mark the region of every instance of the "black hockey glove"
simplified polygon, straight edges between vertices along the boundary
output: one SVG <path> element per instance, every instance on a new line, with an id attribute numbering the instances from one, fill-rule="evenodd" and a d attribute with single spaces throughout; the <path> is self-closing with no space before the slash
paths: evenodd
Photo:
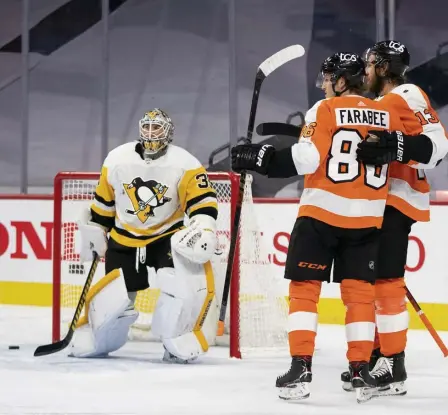
<path id="1" fill-rule="evenodd" d="M 417 136 L 404 135 L 401 131 L 369 131 L 369 137 L 358 144 L 357 155 L 358 160 L 362 161 L 367 164 L 378 165 L 389 163 L 395 161 L 405 164 L 412 160 L 418 163 L 429 163 L 432 156 L 433 148 L 432 141 L 426 136 L 422 134 Z"/>
<path id="2" fill-rule="evenodd" d="M 254 171 L 263 175 L 267 175 L 269 163 L 275 152 L 275 148 L 271 145 L 266 144 L 262 145 L 258 144 L 243 144 L 235 146 L 231 150 L 231 157 L 232 169 L 236 172 L 240 172 L 244 170 Z"/>
<path id="3" fill-rule="evenodd" d="M 368 131 L 369 135 L 366 140 L 361 141 L 358 145 L 357 154 L 357 159 L 367 164 L 376 165 L 388 164 L 389 163 L 396 160 L 406 164 L 411 159 L 404 160 L 403 143 L 403 134 L 399 131 Z"/>

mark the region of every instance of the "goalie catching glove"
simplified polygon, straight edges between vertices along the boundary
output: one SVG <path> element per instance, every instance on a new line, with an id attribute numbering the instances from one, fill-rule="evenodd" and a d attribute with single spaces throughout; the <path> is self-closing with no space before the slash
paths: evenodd
<path id="1" fill-rule="evenodd" d="M 91 221 L 91 216 L 90 209 L 84 209 L 82 215 L 78 221 L 78 226 L 81 236 L 80 262 L 92 261 L 93 257 L 93 252 L 96 251 L 99 257 L 104 257 L 107 249 L 107 239 L 106 232 L 102 226 Z"/>
<path id="2" fill-rule="evenodd" d="M 199 214 L 192 217 L 189 226 L 175 233 L 171 238 L 171 245 L 173 249 L 185 258 L 196 264 L 203 264 L 212 259 L 212 257 L 217 247 L 216 224 L 215 219 L 210 216 L 203 214 Z"/>
<path id="3" fill-rule="evenodd" d="M 408 164 L 411 160 L 418 163 L 428 163 L 432 157 L 433 147 L 432 141 L 428 137 L 424 135 L 413 136 L 405 135 L 400 131 L 387 131 L 369 131 L 369 137 L 358 144 L 357 154 L 358 160 L 370 165 L 380 165 L 392 162 L 397 161 L 403 164 Z"/>

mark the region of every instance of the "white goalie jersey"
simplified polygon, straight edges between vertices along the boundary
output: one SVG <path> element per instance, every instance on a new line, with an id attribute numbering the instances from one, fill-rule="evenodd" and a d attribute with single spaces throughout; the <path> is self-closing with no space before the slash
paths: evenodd
<path id="1" fill-rule="evenodd" d="M 104 226 L 110 233 L 110 237 L 120 244 L 129 247 L 143 247 L 164 235 L 174 233 L 182 226 L 186 214 L 191 218 L 198 214 L 204 214 L 216 219 L 218 210 L 215 190 L 212 188 L 205 169 L 197 159 L 185 150 L 174 145 L 169 145 L 165 155 L 148 163 L 142 158 L 138 141 L 121 145 L 109 153 L 103 164 L 100 178 L 91 207 L 92 221 Z"/>

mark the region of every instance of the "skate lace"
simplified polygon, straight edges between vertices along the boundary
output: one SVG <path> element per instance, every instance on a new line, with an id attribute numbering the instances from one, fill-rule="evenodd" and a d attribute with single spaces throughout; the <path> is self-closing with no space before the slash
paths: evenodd
<path id="1" fill-rule="evenodd" d="M 300 362 L 302 366 L 306 369 L 305 372 L 300 376 L 302 376 L 306 373 L 308 373 L 308 371 L 306 367 L 306 362 L 308 361 L 304 358 L 300 359 L 298 359 L 298 362 Z M 291 365 L 291 367 L 283 374 L 277 377 L 277 380 L 286 376 L 293 370 L 293 365 Z"/>
<path id="2" fill-rule="evenodd" d="M 388 373 L 392 374 L 393 366 L 393 359 L 391 358 L 381 357 L 377 362 L 375 366 L 371 372 L 370 373 L 371 377 L 378 378 Z"/>

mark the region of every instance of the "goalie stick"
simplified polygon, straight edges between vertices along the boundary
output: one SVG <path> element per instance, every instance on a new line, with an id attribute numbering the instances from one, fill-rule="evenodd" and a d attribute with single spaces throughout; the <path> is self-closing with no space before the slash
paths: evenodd
<path id="1" fill-rule="evenodd" d="M 274 71 L 290 61 L 305 55 L 305 49 L 300 45 L 296 44 L 285 48 L 279 51 L 262 62 L 257 69 L 249 117 L 247 135 L 244 143 L 249 144 L 252 142 L 252 137 L 254 128 L 260 90 L 264 80 Z M 220 312 L 218 324 L 218 337 L 224 334 L 224 323 L 227 306 L 234 259 L 237 239 L 239 228 L 246 177 L 246 172 L 242 171 L 240 176 L 239 189 L 231 233 L 230 245 L 223 292 Z"/>
<path id="2" fill-rule="evenodd" d="M 34 353 L 34 356 L 42 356 L 55 353 L 60 351 L 66 348 L 70 343 L 73 337 L 74 332 L 83 308 L 85 304 L 87 295 L 93 280 L 100 258 L 95 250 L 93 253 L 93 260 L 77 306 L 72 321 L 70 325 L 69 330 L 65 338 L 60 341 L 53 343 L 37 347 Z"/>

